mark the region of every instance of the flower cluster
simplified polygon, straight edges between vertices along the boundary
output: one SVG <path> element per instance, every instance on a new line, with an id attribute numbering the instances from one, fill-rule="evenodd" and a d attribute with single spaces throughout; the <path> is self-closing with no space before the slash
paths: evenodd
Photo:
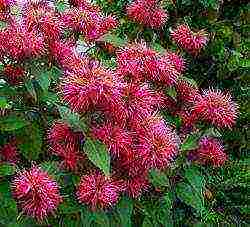
<path id="1" fill-rule="evenodd" d="M 174 41 L 175 42 L 182 48 L 186 50 L 188 52 L 194 55 L 197 55 L 203 47 L 207 44 L 208 40 L 208 38 L 207 34 L 203 31 L 196 32 L 196 33 L 192 31 L 188 25 L 184 24 L 183 24 L 181 25 L 180 25 L 175 29 L 171 31 L 171 36 Z"/>
<path id="2" fill-rule="evenodd" d="M 162 9 L 158 3 L 158 0 L 134 0 L 127 8 L 127 13 L 128 17 L 132 20 L 148 27 L 155 28 L 159 28 L 163 26 L 167 20 L 168 18 L 168 14 Z"/>
<path id="3" fill-rule="evenodd" d="M 22 209 L 23 212 L 28 215 L 36 218 L 41 221 L 50 214 L 54 212 L 62 200 L 59 192 L 59 188 L 57 184 L 47 173 L 43 171 L 39 168 L 34 165 L 31 169 L 20 172 L 15 178 L 12 183 L 12 192 L 14 197 Z"/>

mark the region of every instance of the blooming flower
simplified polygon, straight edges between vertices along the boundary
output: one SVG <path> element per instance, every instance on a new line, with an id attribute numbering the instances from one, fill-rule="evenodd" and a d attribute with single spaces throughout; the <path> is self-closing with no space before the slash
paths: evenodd
<path id="1" fill-rule="evenodd" d="M 199 146 L 197 150 L 196 150 L 194 154 L 196 157 L 195 159 L 202 164 L 209 164 L 215 167 L 218 167 L 223 165 L 227 159 L 227 155 L 225 154 L 223 145 L 217 139 L 209 137 L 203 137 L 199 142 Z"/>
<path id="2" fill-rule="evenodd" d="M 115 180 L 109 177 L 106 177 L 99 173 L 100 172 L 96 172 L 89 175 L 82 176 L 81 180 L 78 186 L 77 193 L 78 200 L 82 203 L 89 205 L 94 211 L 97 208 L 105 209 L 117 203 L 119 198 L 119 193 L 123 191 L 124 189 L 124 185 L 122 181 Z"/>
<path id="3" fill-rule="evenodd" d="M 185 62 L 182 56 L 177 55 L 176 53 L 172 52 L 168 51 L 170 52 L 166 52 L 164 55 L 164 57 L 168 59 L 175 67 L 176 69 L 179 73 L 183 73 L 185 69 Z"/>
<path id="4" fill-rule="evenodd" d="M 236 122 L 236 120 L 238 112 L 238 108 L 237 104 L 233 101 L 231 95 L 228 93 L 224 93 L 220 90 L 208 89 L 209 90 L 204 90 L 201 95 L 195 102 L 194 106 L 194 110 L 200 118 L 209 122 L 210 122 L 216 126 L 222 128 L 231 128 Z"/>
<path id="5" fill-rule="evenodd" d="M 134 0 L 127 8 L 127 14 L 130 19 L 134 21 L 144 25 L 148 27 L 155 28 L 159 28 L 163 26 L 167 20 L 168 19 L 168 15 L 159 5 L 157 0 Z"/>
<path id="6" fill-rule="evenodd" d="M 58 184 L 45 172 L 39 168 L 34 165 L 31 169 L 20 172 L 14 179 L 12 183 L 12 189 L 13 195 L 22 209 L 24 213 L 41 221 L 45 218 L 51 213 L 54 213 L 59 204 L 62 200 L 62 197 L 60 196 Z"/>
<path id="7" fill-rule="evenodd" d="M 0 160 L 7 162 L 14 163 L 14 164 L 18 161 L 19 157 L 15 141 L 12 141 L 8 143 L 3 146 L 0 150 Z"/>
<path id="8" fill-rule="evenodd" d="M 208 40 L 207 34 L 203 31 L 196 32 L 196 33 L 191 30 L 188 25 L 184 24 L 183 24 L 181 25 L 180 25 L 175 29 L 171 31 L 171 36 L 172 38 L 180 47 L 184 49 L 188 52 L 195 55 L 199 53 L 202 48 L 207 44 Z"/>

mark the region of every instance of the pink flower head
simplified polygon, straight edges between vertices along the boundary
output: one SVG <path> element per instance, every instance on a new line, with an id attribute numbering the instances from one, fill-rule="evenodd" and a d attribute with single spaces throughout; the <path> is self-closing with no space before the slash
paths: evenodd
<path id="1" fill-rule="evenodd" d="M 140 123 L 142 128 L 139 132 L 136 128 L 138 138 L 140 136 L 142 141 L 145 140 L 144 148 L 140 155 L 142 164 L 144 166 L 147 168 L 156 168 L 161 169 L 167 167 L 177 154 L 178 150 L 178 142 L 179 144 L 178 138 L 175 132 L 171 128 L 166 125 L 164 121 L 160 116 L 156 116 L 152 115 L 152 116 L 145 119 Z"/>
<path id="2" fill-rule="evenodd" d="M 126 191 L 129 196 L 133 198 L 137 198 L 145 191 L 149 188 L 149 183 L 147 175 L 147 172 L 144 173 L 136 176 L 130 177 L 126 180 L 125 179 L 126 187 Z"/>
<path id="3" fill-rule="evenodd" d="M 180 79 L 176 84 L 175 89 L 176 87 L 177 97 L 178 101 L 182 102 L 185 104 L 193 104 L 199 97 L 200 96 L 198 87 L 197 87 L 189 82 L 185 80 Z"/>
<path id="4" fill-rule="evenodd" d="M 98 208 L 104 209 L 110 207 L 114 205 L 118 202 L 120 192 L 122 192 L 125 188 L 124 189 L 124 184 L 122 181 L 113 179 L 109 177 L 106 177 L 98 172 L 96 172 L 89 175 L 82 176 L 82 177 L 77 190 L 77 195 L 78 199 L 80 202 L 88 205 L 94 210 Z"/>
<path id="5" fill-rule="evenodd" d="M 131 148 L 132 139 L 129 133 L 124 129 L 118 126 L 113 125 L 109 123 L 108 123 L 98 128 L 94 128 L 92 131 L 93 136 L 103 142 L 108 148 L 111 154 L 118 156 L 122 153 L 127 153 Z"/>
<path id="6" fill-rule="evenodd" d="M 36 57 L 42 55 L 44 51 L 44 40 L 42 36 L 38 34 L 35 30 L 29 31 L 27 29 L 23 24 L 18 24 L 13 22 L 13 23 L 7 26 L 4 30 L 0 32 L 0 47 L 5 55 L 18 60 L 30 57 Z"/>
<path id="7" fill-rule="evenodd" d="M 24 69 L 22 67 L 18 66 L 10 65 L 8 65 L 4 68 L 3 73 L 5 77 L 9 84 L 10 83 L 12 85 L 17 85 L 23 82 L 24 77 L 25 73 Z"/>
<path id="8" fill-rule="evenodd" d="M 138 44 L 130 45 L 118 50 L 117 53 L 117 57 L 118 67 L 123 75 L 125 76 L 130 75 L 135 80 L 141 80 L 143 79 L 146 72 L 145 67 L 148 67 L 147 71 L 151 71 L 155 70 L 155 64 L 152 64 L 157 61 L 156 56 L 157 58 L 157 54 L 155 51 L 148 48 L 145 43 L 141 43 L 143 44 Z"/>
<path id="9" fill-rule="evenodd" d="M 208 40 L 207 34 L 203 31 L 200 31 L 196 33 L 191 30 L 188 25 L 184 24 L 183 24 L 181 25 L 180 25 L 175 29 L 171 31 L 171 36 L 174 41 L 182 48 L 186 50 L 188 52 L 194 55 L 197 55 L 206 44 L 207 44 Z"/>
<path id="10" fill-rule="evenodd" d="M 70 75 L 64 78 L 62 84 L 62 91 L 64 100 L 68 103 L 72 110 L 83 113 L 89 110 L 95 106 L 101 103 L 109 104 L 110 108 L 117 103 L 121 96 L 121 90 L 123 86 L 123 83 L 121 79 L 111 71 L 104 68 L 100 66 L 101 67 L 97 67 L 90 69 L 86 75 Z"/>
<path id="11" fill-rule="evenodd" d="M 57 182 L 52 179 L 47 173 L 43 171 L 39 168 L 34 165 L 31 169 L 22 171 L 16 176 L 12 183 L 12 190 L 14 198 L 16 199 L 21 208 L 24 213 L 41 221 L 49 215 L 49 214 L 54 213 L 60 202 L 62 202 L 62 197 L 60 196 L 59 189 Z"/>
<path id="12" fill-rule="evenodd" d="M 230 93 L 224 93 L 220 90 L 208 89 L 209 90 L 204 90 L 201 95 L 196 101 L 194 105 L 194 112 L 196 112 L 199 117 L 206 121 L 210 122 L 216 126 L 222 128 L 231 128 L 236 122 L 237 117 L 238 113 L 238 105 L 233 101 Z"/>
<path id="13" fill-rule="evenodd" d="M 128 83 L 128 84 L 124 89 L 124 97 L 125 103 L 129 117 L 131 118 L 136 113 L 142 117 L 144 117 L 150 115 L 164 105 L 164 95 L 155 91 L 150 89 L 148 84 L 145 83 L 143 84 Z"/>
<path id="14" fill-rule="evenodd" d="M 222 144 L 217 139 L 209 137 L 204 137 L 200 140 L 198 149 L 195 152 L 196 157 L 198 162 L 199 162 L 202 164 L 209 164 L 215 167 L 218 167 L 223 165 L 227 159 L 227 155 L 224 152 L 224 148 Z"/>
<path id="15" fill-rule="evenodd" d="M 130 19 L 136 22 L 144 25 L 148 27 L 154 28 L 156 29 L 161 27 L 164 25 L 168 18 L 168 14 L 160 7 L 157 0 L 136 0 L 129 5 L 128 4 L 127 10 L 127 14 Z"/>
<path id="16" fill-rule="evenodd" d="M 170 61 L 175 67 L 176 69 L 179 73 L 183 73 L 185 69 L 185 62 L 183 58 L 182 57 L 182 56 L 175 54 L 177 53 L 171 52 L 166 52 L 164 55 L 164 57 Z"/>
<path id="17" fill-rule="evenodd" d="M 91 41 L 89 42 L 95 41 L 103 35 L 112 29 L 113 29 L 118 26 L 118 22 L 116 18 L 112 16 L 105 17 L 101 12 L 99 8 L 97 7 L 82 6 L 81 8 L 75 9 L 74 8 L 67 11 L 62 15 L 62 19 L 65 25 L 66 26 L 82 33 L 87 41 Z"/>
<path id="18" fill-rule="evenodd" d="M 14 164 L 19 160 L 19 156 L 15 141 L 12 141 L 8 143 L 3 146 L 0 150 L 0 160 L 4 161 L 5 162 L 13 163 Z"/>

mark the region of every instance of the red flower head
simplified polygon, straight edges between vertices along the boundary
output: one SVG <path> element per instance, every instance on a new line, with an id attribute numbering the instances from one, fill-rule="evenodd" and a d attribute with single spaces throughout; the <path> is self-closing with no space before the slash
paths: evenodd
<path id="1" fill-rule="evenodd" d="M 124 183 L 121 181 L 115 180 L 109 177 L 106 177 L 98 172 L 95 172 L 90 175 L 86 175 L 82 177 L 76 193 L 79 201 L 82 203 L 89 205 L 94 211 L 97 207 L 98 208 L 104 209 L 112 206 L 118 202 L 119 197 L 119 193 L 123 191 L 125 189 L 124 187 Z"/>
<path id="2" fill-rule="evenodd" d="M 62 198 L 59 193 L 59 189 L 58 185 L 48 174 L 37 167 L 33 166 L 30 170 L 25 170 L 19 173 L 15 178 L 12 183 L 12 189 L 13 195 L 22 209 L 24 213 L 37 219 L 41 221 L 49 215 L 49 214 L 54 212 L 62 200 Z"/>
<path id="3" fill-rule="evenodd" d="M 210 122 L 216 126 L 222 128 L 224 127 L 231 128 L 236 122 L 238 112 L 238 108 L 237 104 L 233 101 L 231 95 L 228 93 L 223 93 L 223 92 L 219 90 L 207 89 L 209 90 L 204 90 L 201 96 L 196 101 L 194 105 L 194 110 L 200 118 L 201 118 L 209 122 Z"/>
<path id="4" fill-rule="evenodd" d="M 93 136 L 103 142 L 108 148 L 111 154 L 118 156 L 122 153 L 127 153 L 131 148 L 132 139 L 128 132 L 124 129 L 118 126 L 113 126 L 112 124 L 108 123 L 98 128 L 94 128 L 92 131 Z"/>
<path id="5" fill-rule="evenodd" d="M 200 32 L 195 33 L 190 29 L 188 25 L 184 24 L 180 25 L 175 29 L 176 30 L 171 31 L 171 36 L 172 38 L 179 46 L 187 51 L 192 54 L 197 55 L 203 47 L 207 44 L 208 40 L 207 34 L 203 31 L 198 31 Z"/>
<path id="6" fill-rule="evenodd" d="M 14 164 L 19 160 L 18 153 L 16 145 L 16 142 L 15 141 L 11 141 L 11 142 L 4 145 L 0 150 L 0 160 L 4 161 L 5 162 L 14 163 Z"/>
<path id="7" fill-rule="evenodd" d="M 25 73 L 24 69 L 21 67 L 12 65 L 8 65 L 4 68 L 3 73 L 5 77 L 9 84 L 10 83 L 12 85 L 17 85 L 23 82 L 24 77 Z"/>
<path id="8" fill-rule="evenodd" d="M 127 14 L 130 19 L 136 22 L 152 28 L 156 28 L 156 29 L 161 27 L 164 25 L 168 18 L 168 14 L 160 7 L 157 0 L 136 0 L 130 4 L 127 8 Z"/>
<path id="9" fill-rule="evenodd" d="M 223 165 L 227 159 L 227 155 L 224 152 L 224 148 L 222 145 L 217 139 L 208 137 L 204 137 L 200 140 L 198 149 L 195 152 L 196 160 L 202 164 L 209 164 L 215 167 L 218 167 Z"/>
<path id="10" fill-rule="evenodd" d="M 186 80 L 182 79 L 180 79 L 176 84 L 175 89 L 176 87 L 177 97 L 178 101 L 182 102 L 185 104 L 193 104 L 199 97 L 200 96 L 198 87 L 195 86 L 197 85 L 192 84 Z"/>
<path id="11" fill-rule="evenodd" d="M 179 73 L 183 73 L 185 69 L 185 62 L 183 58 L 181 57 L 183 56 L 180 56 L 173 52 L 166 52 L 164 55 L 164 57 L 170 61 L 175 67 L 176 69 Z"/>
<path id="12" fill-rule="evenodd" d="M 145 191 L 149 188 L 149 183 L 147 175 L 147 172 L 144 173 L 136 176 L 130 177 L 126 180 L 125 179 L 126 187 L 126 191 L 129 196 L 133 198 L 137 198 Z"/>
<path id="13" fill-rule="evenodd" d="M 101 104 L 105 103 L 107 105 L 112 109 L 112 106 L 117 104 L 121 98 L 121 90 L 123 86 L 122 80 L 116 75 L 112 72 L 100 66 L 101 67 L 97 67 L 90 69 L 86 75 L 70 75 L 64 78 L 62 84 L 62 91 L 64 100 L 69 104 L 72 110 L 83 113 L 89 110 L 97 105 L 101 103 Z"/>
<path id="14" fill-rule="evenodd" d="M 3 51 L 4 54 L 11 57 L 11 58 L 19 60 L 25 58 L 32 57 L 36 57 L 40 55 L 44 52 L 44 41 L 43 37 L 38 34 L 35 30 L 29 31 L 27 29 L 23 24 L 11 23 L 13 24 L 8 25 L 8 27 L 1 32 L 0 33 L 0 46 Z"/>

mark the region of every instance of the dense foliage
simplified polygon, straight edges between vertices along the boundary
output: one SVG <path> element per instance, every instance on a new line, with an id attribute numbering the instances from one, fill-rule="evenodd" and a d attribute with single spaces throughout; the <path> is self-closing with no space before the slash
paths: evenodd
<path id="1" fill-rule="evenodd" d="M 180 226 L 217 224 L 249 224 L 248 167 L 248 146 L 249 95 L 248 78 L 250 65 L 247 52 L 249 44 L 249 5 L 246 1 L 200 0 L 195 1 L 187 0 L 97 0 L 90 2 L 85 0 L 23 1 L 1 0 L 0 5 L 0 168 L 0 226 Z"/>

